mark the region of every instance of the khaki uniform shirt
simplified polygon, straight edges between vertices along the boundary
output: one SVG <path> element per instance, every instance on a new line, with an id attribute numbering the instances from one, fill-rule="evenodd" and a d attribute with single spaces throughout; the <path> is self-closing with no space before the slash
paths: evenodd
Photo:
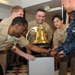
<path id="1" fill-rule="evenodd" d="M 52 31 L 49 25 L 48 25 L 45 21 L 42 25 L 45 31 L 46 35 L 48 41 L 51 41 L 52 35 Z M 28 27 L 28 32 L 31 28 L 36 27 L 39 25 L 36 23 L 36 20 L 35 20 L 31 22 L 29 22 Z M 28 41 L 32 42 L 34 42 L 32 40 L 36 39 L 34 38 L 33 38 L 35 33 L 34 32 L 36 31 L 33 30 L 29 32 L 31 33 L 28 35 L 33 35 L 28 37 L 31 39 Z M 30 40 L 31 40 L 32 41 L 30 41 Z"/>
<path id="2" fill-rule="evenodd" d="M 11 18 L 13 17 L 9 17 L 4 19 L 1 21 L 1 24 L 10 25 L 11 24 L 13 19 Z"/>
<path id="3" fill-rule="evenodd" d="M 2 21 L 0 24 L 0 50 L 6 50 L 7 47 L 8 49 L 7 43 L 13 43 L 15 40 L 21 47 L 25 47 L 29 42 L 29 41 L 25 39 L 26 38 L 22 36 L 19 38 L 14 37 L 16 36 L 12 36 L 9 40 L 8 37 L 8 29 L 11 24 L 12 20 L 12 18 L 10 17 L 8 18 L 7 18 L 3 20 Z"/>
<path id="4" fill-rule="evenodd" d="M 54 31 L 53 40 L 53 46 L 58 46 L 64 42 L 67 36 L 67 34 L 66 30 L 68 27 L 68 25 L 64 25 L 64 28 L 65 32 L 63 33 L 59 30 L 61 29 L 56 29 L 55 33 Z"/>

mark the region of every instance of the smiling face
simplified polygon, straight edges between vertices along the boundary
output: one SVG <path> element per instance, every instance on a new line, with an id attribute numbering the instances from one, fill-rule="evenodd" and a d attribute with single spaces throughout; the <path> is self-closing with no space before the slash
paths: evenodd
<path id="1" fill-rule="evenodd" d="M 57 17 L 55 17 L 53 21 L 54 25 L 56 28 L 60 28 L 63 24 L 63 20 L 61 20 Z"/>
<path id="2" fill-rule="evenodd" d="M 45 12 L 40 11 L 39 10 L 35 16 L 36 20 L 36 21 L 38 24 L 42 24 L 45 20 Z"/>

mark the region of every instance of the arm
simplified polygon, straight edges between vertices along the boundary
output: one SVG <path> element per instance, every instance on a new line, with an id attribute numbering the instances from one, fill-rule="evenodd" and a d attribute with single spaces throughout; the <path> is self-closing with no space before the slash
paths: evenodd
<path id="1" fill-rule="evenodd" d="M 35 52 L 42 53 L 48 53 L 48 50 L 37 46 L 35 45 L 31 45 L 33 44 L 28 43 L 28 45 L 26 45 L 26 48 Z"/>
<path id="2" fill-rule="evenodd" d="M 58 52 L 63 51 L 64 55 L 66 55 L 74 51 L 75 51 L 75 41 L 74 40 L 68 43 L 64 43 L 56 49 L 57 51 Z"/>
<path id="3" fill-rule="evenodd" d="M 59 43 L 57 36 L 58 36 L 57 33 L 57 31 L 55 31 L 53 35 L 53 47 L 51 53 L 52 57 L 53 56 L 56 54 L 56 50 L 54 50 L 58 47 Z"/>
<path id="4" fill-rule="evenodd" d="M 51 49 L 54 50 L 59 46 L 55 46 Z"/>
<path id="5" fill-rule="evenodd" d="M 18 42 L 21 47 L 26 47 L 26 49 L 34 51 L 40 53 L 48 53 L 48 50 L 37 46 L 33 45 L 30 43 L 29 42 L 29 41 L 22 36 L 20 37 Z"/>
<path id="6" fill-rule="evenodd" d="M 26 50 L 28 54 L 32 54 L 31 50 L 26 49 Z"/>
<path id="7" fill-rule="evenodd" d="M 14 45 L 11 49 L 12 51 L 21 56 L 27 59 L 28 60 L 35 60 L 35 57 L 31 55 L 27 54 L 23 52 L 18 48 L 15 46 Z"/>
<path id="8" fill-rule="evenodd" d="M 57 52 L 55 49 L 59 46 L 54 46 L 52 49 L 50 54 L 53 56 L 58 53 Z"/>

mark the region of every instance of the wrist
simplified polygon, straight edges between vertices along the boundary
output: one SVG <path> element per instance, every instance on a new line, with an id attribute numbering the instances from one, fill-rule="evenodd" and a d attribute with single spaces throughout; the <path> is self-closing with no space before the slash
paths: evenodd
<path id="1" fill-rule="evenodd" d="M 48 56 L 50 54 L 51 50 L 50 48 L 48 51 Z"/>
<path id="2" fill-rule="evenodd" d="M 13 46 L 11 49 L 15 51 L 16 50 L 16 46 Z"/>
<path id="3" fill-rule="evenodd" d="M 58 54 L 59 53 L 55 48 L 56 54 Z"/>

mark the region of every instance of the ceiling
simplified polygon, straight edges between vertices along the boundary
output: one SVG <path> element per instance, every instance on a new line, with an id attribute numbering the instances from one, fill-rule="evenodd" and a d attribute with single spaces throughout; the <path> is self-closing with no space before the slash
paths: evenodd
<path id="1" fill-rule="evenodd" d="M 29 7 L 25 7 L 23 6 L 23 7 L 27 13 L 33 14 L 34 15 L 36 12 L 37 9 L 41 8 L 44 9 L 45 6 L 50 6 L 50 8 L 61 7 L 61 0 L 52 0 L 52 1 L 49 1 L 49 0 L 47 2 L 41 3 L 36 5 L 30 6 Z M 52 16 L 55 14 L 58 13 L 58 14 L 61 14 L 61 10 L 57 10 L 57 11 L 51 11 L 51 12 L 48 12 L 46 13 L 47 18 L 52 18 Z M 12 6 L 16 3 L 16 5 L 18 4 L 17 2 L 18 2 L 18 0 L 16 0 L 16 2 L 14 2 L 15 0 L 14 1 L 13 0 L 11 0 L 11 3 L 13 3 Z M 10 4 L 8 5 L 3 4 L 5 7 L 11 7 Z M 0 8 L 2 6 L 2 4 L 0 4 Z M 26 1 L 24 0 L 25 1 L 24 4 L 25 4 Z M 7 0 L 7 1 L 10 1 L 10 0 Z M 21 4 L 19 4 L 20 6 Z M 21 3 L 19 2 L 19 3 Z M 22 0 L 23 1 L 23 0 Z M 14 3 L 13 2 L 14 2 Z"/>
<path id="2" fill-rule="evenodd" d="M 50 6 L 50 8 L 61 7 L 61 0 L 54 0 L 50 1 L 43 3 L 32 6 L 25 8 L 26 12 L 31 14 L 35 14 L 37 9 L 42 8 L 43 10 L 45 6 Z M 47 17 L 48 18 L 52 18 L 53 15 L 57 13 L 60 14 L 61 14 L 61 11 L 63 10 L 56 10 L 58 11 L 54 11 L 48 12 L 46 13 Z"/>

